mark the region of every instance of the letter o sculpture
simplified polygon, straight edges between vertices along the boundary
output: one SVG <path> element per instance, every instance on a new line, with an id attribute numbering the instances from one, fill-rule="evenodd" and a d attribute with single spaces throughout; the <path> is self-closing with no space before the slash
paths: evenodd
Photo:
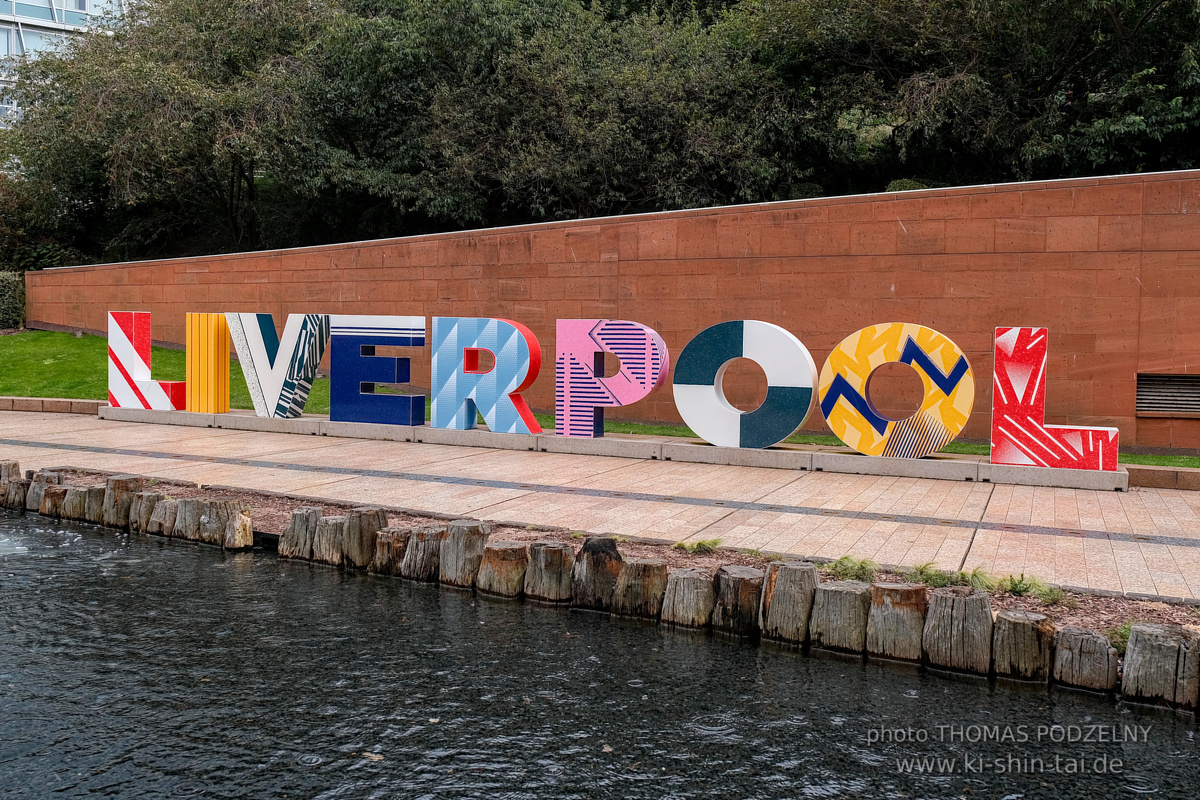
<path id="1" fill-rule="evenodd" d="M 864 328 L 844 339 L 830 354 L 821 371 L 819 386 L 820 408 L 832 432 L 847 445 L 867 455 L 919 458 L 935 453 L 955 438 L 963 429 L 970 415 L 974 398 L 974 377 L 965 354 L 953 341 L 931 328 L 907 323 L 885 323 Z M 872 373 L 883 364 L 893 362 L 907 363 L 917 371 L 925 388 L 921 407 L 908 419 L 894 420 L 884 417 L 870 402 L 868 392 Z"/>
<path id="2" fill-rule="evenodd" d="M 673 390 L 676 406 L 684 421 L 703 439 L 719 447 L 764 448 L 778 443 L 803 424 L 811 410 L 817 375 L 815 362 L 807 349 L 793 334 L 778 326 L 760 321 L 744 320 L 720 323 L 703 330 L 690 341 L 679 355 L 673 378 Z M 768 386 L 766 398 L 759 408 L 745 413 L 728 403 L 722 388 L 723 376 L 729 364 L 737 358 L 746 358 L 757 362 L 766 375 Z"/>

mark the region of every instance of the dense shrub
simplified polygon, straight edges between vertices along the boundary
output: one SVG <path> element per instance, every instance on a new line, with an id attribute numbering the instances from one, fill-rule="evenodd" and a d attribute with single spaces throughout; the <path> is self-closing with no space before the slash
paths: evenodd
<path id="1" fill-rule="evenodd" d="M 15 328 L 20 327 L 24 320 L 25 304 L 25 287 L 23 275 L 15 272 L 2 271 L 0 275 L 0 328 Z"/>

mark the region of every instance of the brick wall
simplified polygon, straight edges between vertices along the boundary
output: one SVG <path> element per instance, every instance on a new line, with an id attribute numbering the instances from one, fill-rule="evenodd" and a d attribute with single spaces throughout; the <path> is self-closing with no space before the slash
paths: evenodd
<path id="1" fill-rule="evenodd" d="M 1000 325 L 1045 325 L 1051 329 L 1048 422 L 1117 425 L 1126 445 L 1200 448 L 1200 420 L 1138 417 L 1135 413 L 1136 373 L 1200 373 L 1200 171 L 822 199 L 526 226 L 283 251 L 72 268 L 27 274 L 29 320 L 103 330 L 107 310 L 152 310 L 155 339 L 183 342 L 185 311 L 259 311 L 282 315 L 303 312 L 497 316 L 520 320 L 538 334 L 546 359 L 541 377 L 527 396 L 537 410 L 553 407 L 554 319 L 575 317 L 622 318 L 644 322 L 660 332 L 675 355 L 698 330 L 720 321 L 747 318 L 774 322 L 796 333 L 820 363 L 841 338 L 868 324 L 891 321 L 917 322 L 937 329 L 957 342 L 970 358 L 979 392 L 966 437 L 988 437 L 993 328 Z M 678 421 L 669 387 L 612 417 Z M 878 406 L 898 410 L 914 403 L 911 382 L 894 372 L 872 389 Z M 759 371 L 740 367 L 726 381 L 730 399 L 745 406 L 763 393 Z M 414 382 L 428 385 L 428 350 L 414 361 Z M 819 413 L 807 428 L 821 427 Z"/>

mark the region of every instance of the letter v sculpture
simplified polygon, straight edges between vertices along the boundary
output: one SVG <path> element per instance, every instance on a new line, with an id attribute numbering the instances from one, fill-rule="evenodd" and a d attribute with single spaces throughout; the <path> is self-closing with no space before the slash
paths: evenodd
<path id="1" fill-rule="evenodd" d="M 300 417 L 330 337 L 330 316 L 318 314 L 289 315 L 281 338 L 277 335 L 272 314 L 242 313 L 226 313 L 230 332 L 258 417 L 293 418 Z"/>

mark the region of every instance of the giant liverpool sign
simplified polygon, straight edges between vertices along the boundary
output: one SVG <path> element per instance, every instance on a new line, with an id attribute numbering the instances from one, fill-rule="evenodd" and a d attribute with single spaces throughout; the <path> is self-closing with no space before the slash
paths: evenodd
<path id="1" fill-rule="evenodd" d="M 376 353 L 377 347 L 431 348 L 431 426 L 470 430 L 480 414 L 491 431 L 522 434 L 543 433 L 522 394 L 538 377 L 543 357 L 537 337 L 520 322 L 491 318 L 433 317 L 429 342 L 424 316 L 289 315 L 280 337 L 269 313 L 187 314 L 187 381 L 168 382 L 151 379 L 149 312 L 109 313 L 109 402 L 111 406 L 221 413 L 229 411 L 229 340 L 233 342 L 258 416 L 285 418 L 300 416 L 325 350 L 330 350 L 331 420 L 406 425 L 425 424 L 425 397 L 375 392 L 376 385 L 409 382 L 411 359 Z M 815 406 L 841 441 L 865 455 L 918 458 L 937 452 L 961 433 L 972 411 L 976 380 L 965 354 L 952 340 L 931 328 L 902 322 L 872 325 L 847 336 L 829 355 L 820 370 L 800 339 L 781 327 L 759 320 L 721 322 L 698 333 L 678 354 L 671 384 L 680 417 L 704 440 L 723 447 L 762 448 L 777 444 L 806 423 Z M 643 324 L 627 320 L 569 319 L 557 321 L 555 363 L 555 435 L 574 437 L 602 436 L 604 408 L 631 405 L 667 382 L 671 357 L 661 335 Z M 1046 425 L 1044 421 L 1048 333 L 1046 328 L 997 328 L 992 408 L 992 463 L 1097 470 L 1117 469 L 1118 429 Z M 870 378 L 883 363 L 908 363 L 921 378 L 925 392 L 919 410 L 905 419 L 891 419 L 879 412 L 870 400 Z M 739 357 L 757 362 L 769 383 L 764 403 L 744 413 L 728 402 L 722 389 L 724 371 Z M 619 372 L 606 378 L 602 364 L 606 352 L 619 358 Z"/>

